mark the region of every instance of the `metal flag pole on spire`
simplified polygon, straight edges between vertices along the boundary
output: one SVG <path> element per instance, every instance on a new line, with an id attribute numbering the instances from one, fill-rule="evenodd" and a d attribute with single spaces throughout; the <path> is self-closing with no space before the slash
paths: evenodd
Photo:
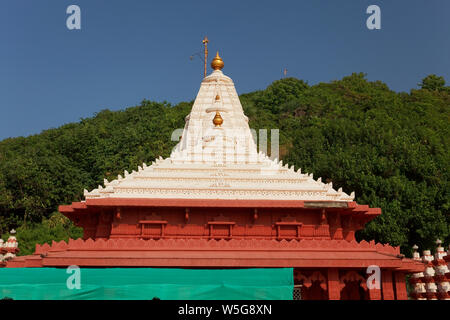
<path id="1" fill-rule="evenodd" d="M 202 41 L 202 42 L 204 45 L 204 57 L 202 57 L 201 52 L 194 53 L 194 54 L 190 56 L 190 60 L 194 60 L 194 56 L 198 56 L 204 63 L 204 77 L 208 76 L 207 75 L 207 68 L 208 52 L 207 45 L 209 41 L 206 35 Z"/>
<path id="2" fill-rule="evenodd" d="M 208 76 L 207 75 L 207 62 L 208 52 L 207 45 L 209 41 L 206 35 L 202 42 L 204 45 L 204 77 Z"/>

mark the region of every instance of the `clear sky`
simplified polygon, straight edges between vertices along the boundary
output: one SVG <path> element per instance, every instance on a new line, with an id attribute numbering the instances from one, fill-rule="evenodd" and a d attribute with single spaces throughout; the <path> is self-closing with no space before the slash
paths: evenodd
<path id="1" fill-rule="evenodd" d="M 239 94 L 263 88 L 281 77 L 283 68 L 288 68 L 288 75 L 302 79 L 311 84 L 339 79 L 353 72 L 366 72 L 369 80 L 381 80 L 397 91 L 408 91 L 416 87 L 422 78 L 432 73 L 443 76 L 450 83 L 450 0 L 398 0 L 394 1 L 336 0 L 237 0 L 208 1 L 190 0 L 177 1 L 165 0 L 0 0 L 0 139 L 38 133 L 43 130 L 88 117 L 103 109 L 117 110 L 136 105 L 144 99 L 175 102 L 194 100 L 202 78 L 202 61 L 197 58 L 190 60 L 191 55 L 202 50 L 202 39 L 206 34 L 210 40 L 210 60 L 218 49 L 225 63 L 224 73 L 232 77 Z M 366 26 L 366 9 L 371 3 L 381 7 L 381 30 L 369 30 Z M 66 26 L 66 8 L 74 3 L 81 8 L 81 30 L 68 30 Z"/>

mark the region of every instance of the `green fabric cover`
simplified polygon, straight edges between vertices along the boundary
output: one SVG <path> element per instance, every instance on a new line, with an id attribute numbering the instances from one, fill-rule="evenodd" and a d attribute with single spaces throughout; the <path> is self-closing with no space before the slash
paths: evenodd
<path id="1" fill-rule="evenodd" d="M 159 268 L 81 268 L 81 289 L 68 289 L 66 283 L 68 279 L 74 273 L 68 273 L 62 268 L 0 268 L 0 298 L 8 297 L 18 300 L 89 300 L 150 300 L 156 297 L 163 300 L 167 299 L 176 300 L 195 300 L 199 299 L 212 300 L 258 300 L 262 299 L 281 300 L 291 300 L 293 291 L 293 268 L 253 269 L 181 269 Z"/>

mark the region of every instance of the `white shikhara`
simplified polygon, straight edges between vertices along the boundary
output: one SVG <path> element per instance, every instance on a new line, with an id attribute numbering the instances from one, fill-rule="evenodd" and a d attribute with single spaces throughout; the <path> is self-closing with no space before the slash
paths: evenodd
<path id="1" fill-rule="evenodd" d="M 305 174 L 294 170 L 294 166 L 283 165 L 282 161 L 272 160 L 266 155 L 258 151 L 238 96 L 232 80 L 223 74 L 221 70 L 215 70 L 203 80 L 190 114 L 186 118 L 186 122 L 181 139 L 169 157 L 156 159 L 149 167 L 144 163 L 137 171 L 127 172 L 110 182 L 105 179 L 103 185 L 89 192 L 85 190 L 84 195 L 86 199 L 111 198 L 211 199 L 270 200 L 308 200 L 348 202 L 354 200 L 354 193 L 348 195 L 341 190 L 334 190 L 331 183 L 322 183 L 321 178 L 314 180 L 312 174 Z M 223 120 L 223 125 L 214 125 L 213 118 L 219 113 Z"/>

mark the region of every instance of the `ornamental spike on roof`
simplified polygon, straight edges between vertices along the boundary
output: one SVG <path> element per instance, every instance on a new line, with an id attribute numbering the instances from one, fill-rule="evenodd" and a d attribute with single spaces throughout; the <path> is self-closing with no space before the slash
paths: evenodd
<path id="1" fill-rule="evenodd" d="M 354 192 L 350 195 L 343 192 L 341 188 L 337 191 L 333 189 L 331 183 L 325 184 L 320 179 L 314 180 L 312 174 L 303 174 L 300 169 L 296 172 L 293 166 L 285 165 L 277 159 L 273 160 L 263 153 L 258 151 L 237 93 L 233 81 L 217 67 L 210 75 L 204 78 L 190 113 L 185 119 L 186 123 L 180 140 L 169 157 L 165 159 L 158 157 L 149 167 L 144 163 L 131 173 L 124 171 L 124 176 L 119 175 L 116 180 L 109 182 L 105 179 L 104 186 L 84 193 L 85 199 L 112 198 L 212 199 L 271 200 L 307 200 L 348 202 L 354 200 Z M 217 119 L 218 114 L 221 119 Z"/>

